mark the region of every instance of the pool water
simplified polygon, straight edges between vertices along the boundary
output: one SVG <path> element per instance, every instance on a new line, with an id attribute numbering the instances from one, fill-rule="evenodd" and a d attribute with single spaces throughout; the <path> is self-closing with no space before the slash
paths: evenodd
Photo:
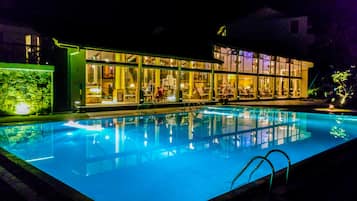
<path id="1" fill-rule="evenodd" d="M 355 138 L 354 130 L 357 130 L 357 117 L 341 115 L 291 112 L 265 108 L 243 107 L 204 107 L 196 111 L 154 115 L 81 120 L 5 126 L 0 127 L 0 146 L 36 167 L 97 201 L 145 201 L 149 200 L 162 201 L 193 201 L 207 200 L 229 191 L 232 180 L 251 158 L 258 155 L 265 155 L 269 150 L 280 149 L 288 154 L 293 164 Z M 287 167 L 287 159 L 282 154 L 274 153 L 269 158 L 277 170 Z M 265 163 L 255 172 L 252 180 L 268 175 L 272 169 Z M 235 188 L 248 183 L 249 168 L 235 184 Z"/>

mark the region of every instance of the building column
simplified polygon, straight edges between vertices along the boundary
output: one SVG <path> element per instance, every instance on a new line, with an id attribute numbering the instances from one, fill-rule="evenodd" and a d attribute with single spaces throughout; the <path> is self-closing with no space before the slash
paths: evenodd
<path id="1" fill-rule="evenodd" d="M 143 76 L 142 73 L 143 75 L 142 66 L 143 60 L 143 56 L 138 56 L 138 68 L 137 79 L 136 96 L 136 103 L 143 103 L 143 97 L 144 99 L 143 95 L 144 95 L 142 92 L 142 80 Z"/>
<path id="2" fill-rule="evenodd" d="M 291 83 L 291 64 L 292 60 L 290 57 L 288 60 L 289 65 L 288 76 L 288 98 L 291 98 L 291 91 L 292 93 L 291 86 L 292 88 Z"/>
<path id="3" fill-rule="evenodd" d="M 276 72 L 277 68 L 277 56 L 274 56 L 274 71 L 273 86 L 273 98 L 276 99 L 277 97 L 277 91 L 276 86 L 277 88 L 276 81 L 277 76 L 276 74 L 277 70 Z"/>
<path id="4" fill-rule="evenodd" d="M 194 77 L 194 73 L 193 71 L 189 71 L 189 98 L 192 99 L 193 91 L 194 85 L 193 87 L 194 81 L 193 83 Z M 189 63 L 189 68 L 192 69 L 193 65 L 192 61 L 190 62 Z"/>
<path id="5" fill-rule="evenodd" d="M 120 76 L 120 68 L 117 66 L 115 66 L 114 86 L 113 93 L 113 101 L 116 102 L 118 101 L 118 92 L 120 84 L 119 80 Z M 120 55 L 119 53 L 115 53 L 115 62 L 120 62 Z"/>
<path id="6" fill-rule="evenodd" d="M 211 81 L 210 86 L 209 100 L 211 101 L 215 101 L 216 99 L 215 87 L 214 82 L 215 78 L 214 80 L 214 64 L 211 64 L 211 72 L 210 74 L 211 78 L 210 83 Z"/>
<path id="7" fill-rule="evenodd" d="M 177 77 L 176 80 L 176 92 L 175 94 L 176 98 L 176 102 L 182 102 L 183 100 L 183 93 L 181 87 L 181 62 L 178 67 L 178 73 L 176 77 Z"/>
<path id="8" fill-rule="evenodd" d="M 256 75 L 256 80 L 257 78 L 256 83 L 256 99 L 260 100 L 258 99 L 260 99 L 259 86 L 260 88 L 259 81 L 260 81 L 259 78 L 259 58 L 260 54 L 257 54 L 257 58 L 254 58 L 254 53 L 253 56 L 253 63 L 255 59 L 257 59 L 256 64 L 257 65 L 256 70 L 257 70 Z"/>

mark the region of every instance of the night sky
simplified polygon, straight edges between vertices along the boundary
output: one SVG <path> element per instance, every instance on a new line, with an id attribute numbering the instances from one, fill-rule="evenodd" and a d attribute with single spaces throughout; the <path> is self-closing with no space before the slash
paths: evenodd
<path id="1" fill-rule="evenodd" d="M 312 3 L 308 0 L 292 0 L 288 1 L 266 0 L 215 1 L 200 3 L 190 0 L 132 0 L 128 1 L 100 0 L 96 1 L 60 0 L 51 1 L 17 0 L 2 0 L 2 15 L 6 17 L 15 18 L 40 27 L 46 30 L 52 30 L 64 28 L 61 26 L 71 26 L 75 27 L 82 26 L 101 26 L 106 27 L 110 26 L 114 23 L 120 24 L 128 32 L 142 30 L 143 26 L 148 33 L 158 29 L 174 29 L 178 31 L 184 27 L 191 27 L 199 32 L 203 32 L 217 26 L 217 24 L 242 16 L 260 7 L 265 6 L 273 7 L 289 14 L 302 14 L 308 10 L 305 5 L 308 3 L 308 7 L 312 7 Z"/>
<path id="2" fill-rule="evenodd" d="M 192 32 L 203 34 L 209 32 L 220 24 L 245 15 L 252 12 L 258 8 L 265 6 L 271 7 L 289 15 L 309 15 L 313 20 L 314 26 L 318 29 L 330 19 L 339 15 L 347 13 L 356 13 L 357 7 L 356 0 L 267 0 L 205 1 L 202 2 L 190 0 L 120 0 L 99 0 L 95 1 L 63 0 L 0 0 L 0 17 L 13 18 L 36 26 L 43 30 L 57 32 L 60 30 L 71 28 L 72 31 L 83 30 L 87 27 L 92 27 L 112 29 L 114 23 L 123 30 L 121 32 L 133 33 L 140 31 L 145 34 L 165 30 L 173 30 L 178 33 L 186 28 L 192 29 Z"/>
<path id="3" fill-rule="evenodd" d="M 76 0 L 0 0 L 0 17 L 14 19 L 30 25 L 43 34 L 65 39 L 69 42 L 76 41 L 83 44 L 87 41 L 95 42 L 99 44 L 122 45 L 122 48 L 127 48 L 125 42 L 137 40 L 137 45 L 147 42 L 147 46 L 155 46 L 160 40 L 162 44 L 182 44 L 185 40 L 188 45 L 194 41 L 196 46 L 213 36 L 220 25 L 253 12 L 259 8 L 266 6 L 280 11 L 289 16 L 306 15 L 310 17 L 313 30 L 319 40 L 315 52 L 322 52 L 329 48 L 325 57 L 329 59 L 333 56 L 346 51 L 353 51 L 347 46 L 357 39 L 356 35 L 357 21 L 357 0 L 266 0 L 206 1 L 202 3 L 191 0 L 130 0 L 125 1 L 115 0 L 82 1 Z M 313 56 L 321 59 L 321 54 Z"/>

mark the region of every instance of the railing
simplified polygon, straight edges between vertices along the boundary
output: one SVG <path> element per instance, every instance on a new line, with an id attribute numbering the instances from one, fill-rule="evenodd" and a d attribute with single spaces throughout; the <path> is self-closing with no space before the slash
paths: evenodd
<path id="1" fill-rule="evenodd" d="M 270 160 L 269 161 L 266 157 L 260 156 L 256 156 L 254 157 L 253 157 L 239 173 L 240 174 L 237 174 L 234 178 L 231 183 L 230 189 L 232 189 L 234 184 L 238 178 L 242 175 L 252 162 L 253 162 L 257 159 L 262 159 L 260 160 L 265 161 L 270 165 L 272 172 L 270 176 L 269 191 L 271 190 L 273 182 L 273 178 L 275 173 L 275 169 L 274 169 L 273 165 Z"/>
<path id="2" fill-rule="evenodd" d="M 265 156 L 256 156 L 251 159 L 244 167 L 233 179 L 231 183 L 230 189 L 232 189 L 234 184 L 239 177 L 244 173 L 251 163 L 258 159 L 262 159 L 249 175 L 248 182 L 250 181 L 252 176 L 255 172 L 261 165 L 265 160 L 269 165 L 271 168 L 272 172 L 270 176 L 269 187 L 269 192 L 271 191 L 273 183 L 273 179 L 275 174 L 275 169 L 272 163 L 268 158 L 268 156 L 272 153 L 277 152 L 282 154 L 287 158 L 288 162 L 288 164 L 286 172 L 286 185 L 288 181 L 289 171 L 291 167 L 291 162 L 289 157 L 284 151 L 277 149 L 272 149 L 274 150 L 270 150 Z"/>
<path id="3" fill-rule="evenodd" d="M 288 164 L 286 172 L 286 184 L 288 183 L 289 171 L 291 167 L 291 162 L 289 157 L 284 151 L 277 149 L 273 149 L 271 150 L 263 157 L 267 158 L 268 158 L 268 157 L 271 153 L 276 152 L 280 153 L 284 155 L 288 161 Z M 258 165 L 254 168 L 252 172 L 250 173 L 249 178 L 248 180 L 250 181 L 253 174 L 261 165 L 261 164 L 265 161 L 261 160 Z"/>

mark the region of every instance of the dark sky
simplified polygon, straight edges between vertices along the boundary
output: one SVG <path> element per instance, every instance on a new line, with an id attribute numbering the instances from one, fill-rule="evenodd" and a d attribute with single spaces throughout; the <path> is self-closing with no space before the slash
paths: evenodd
<path id="1" fill-rule="evenodd" d="M 351 4 L 357 0 L 241 0 L 229 1 L 225 0 L 213 1 L 175 0 L 95 0 L 16 0 L 0 0 L 0 17 L 15 18 L 30 24 L 34 24 L 44 29 L 51 30 L 62 29 L 66 27 L 80 28 L 88 26 L 102 28 L 120 27 L 123 31 L 127 32 L 140 30 L 150 32 L 161 27 L 178 31 L 187 28 L 192 28 L 199 32 L 204 32 L 222 23 L 254 11 L 260 7 L 267 6 L 281 11 L 289 15 L 309 15 L 316 19 L 316 24 L 322 23 L 333 15 L 338 15 L 344 11 L 333 13 L 333 9 L 338 5 L 347 7 L 342 9 L 352 9 L 357 4 Z"/>
<path id="2" fill-rule="evenodd" d="M 125 0 L 127 1 L 115 0 L 80 1 L 78 0 L 36 0 L 1 0 L 4 8 L 2 13 L 8 17 L 18 18 L 23 21 L 37 24 L 45 28 L 51 29 L 65 25 L 70 26 L 82 25 L 89 26 L 110 26 L 114 23 L 119 24 L 123 27 L 127 27 L 127 31 L 141 27 L 152 29 L 152 27 L 161 27 L 179 29 L 186 26 L 201 29 L 214 27 L 218 24 L 239 16 L 244 15 L 254 10 L 259 7 L 268 6 L 288 12 L 302 13 L 306 9 L 296 9 L 303 8 L 304 2 L 310 2 L 307 0 L 288 0 L 290 1 L 267 0 L 205 1 L 201 3 L 191 0 Z"/>
<path id="3" fill-rule="evenodd" d="M 180 38 L 184 40 L 189 37 L 196 41 L 202 39 L 202 42 L 214 34 L 220 24 L 248 14 L 264 6 L 276 9 L 288 15 L 307 15 L 311 17 L 314 29 L 322 33 L 326 32 L 326 27 L 330 26 L 331 19 L 345 17 L 346 13 L 357 14 L 357 0 L 241 0 L 229 1 L 225 0 L 213 1 L 176 0 L 98 0 L 94 1 L 90 0 L 85 1 L 73 0 L 0 0 L 0 17 L 10 18 L 32 25 L 42 33 L 46 33 L 51 36 L 60 37 L 69 36 L 80 42 L 85 41 L 94 41 L 100 44 L 112 44 L 116 42 L 121 45 L 132 39 L 145 41 L 153 40 L 147 45 L 156 44 L 156 39 L 160 38 L 162 43 L 172 42 L 176 40 L 177 44 L 181 43 Z M 137 41 L 138 45 L 143 41 Z M 123 41 L 117 40 L 119 37 Z"/>

